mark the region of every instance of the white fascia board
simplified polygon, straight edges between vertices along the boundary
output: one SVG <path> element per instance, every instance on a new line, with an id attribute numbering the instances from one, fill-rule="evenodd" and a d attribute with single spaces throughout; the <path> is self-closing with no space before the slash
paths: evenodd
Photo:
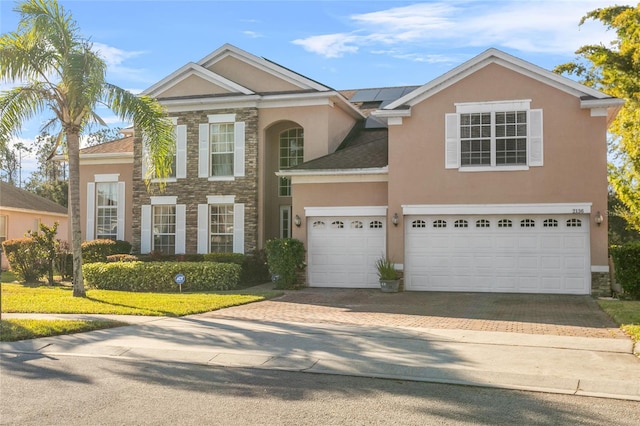
<path id="1" fill-rule="evenodd" d="M 127 153 L 110 153 L 92 154 L 88 154 L 80 155 L 80 165 L 90 165 L 113 164 L 130 164 L 134 162 L 134 155 L 131 151 Z M 69 161 L 65 155 L 64 157 L 60 156 L 60 161 Z"/>
<path id="2" fill-rule="evenodd" d="M 241 61 L 249 64 L 280 79 L 304 89 L 312 89 L 322 91 L 329 91 L 331 89 L 314 81 L 302 76 L 265 59 L 254 55 L 229 44 L 226 44 L 221 47 L 204 58 L 197 62 L 199 65 L 206 68 L 219 61 L 229 56 L 233 57 Z"/>
<path id="3" fill-rule="evenodd" d="M 539 204 L 501 204 L 445 205 L 402 205 L 403 215 L 471 215 L 514 214 L 590 214 L 592 203 L 541 203 Z"/>
<path id="4" fill-rule="evenodd" d="M 245 96 L 226 96 L 216 97 L 161 100 L 161 104 L 166 108 L 169 113 L 186 112 L 203 109 L 236 108 L 248 108 L 257 107 L 261 96 L 259 95 L 249 95 Z"/>
<path id="5" fill-rule="evenodd" d="M 547 70 L 529 62 L 518 58 L 496 49 L 492 48 L 464 63 L 410 93 L 387 105 L 385 109 L 391 110 L 405 104 L 412 106 L 422 101 L 466 77 L 476 71 L 490 64 L 495 63 L 551 86 L 578 97 L 586 95 L 601 99 L 611 97 L 599 91 Z"/>
<path id="6" fill-rule="evenodd" d="M 294 93 L 270 95 L 263 96 L 258 107 L 265 108 L 277 108 L 286 107 L 309 106 L 328 105 L 332 107 L 335 106 L 345 111 L 355 118 L 360 119 L 365 118 L 364 114 L 341 95 L 334 91 L 330 92 L 302 93 Z"/>
<path id="7" fill-rule="evenodd" d="M 374 117 L 379 118 L 385 119 L 397 117 L 411 117 L 411 109 L 389 110 L 384 109 L 380 110 L 376 110 L 371 112 Z"/>
<path id="8" fill-rule="evenodd" d="M 336 206 L 332 207 L 304 207 L 305 217 L 324 217 L 345 216 L 350 217 L 373 216 L 386 216 L 388 208 L 387 206 Z"/>
<path id="9" fill-rule="evenodd" d="M 275 175 L 279 177 L 311 176 L 341 175 L 363 175 L 384 174 L 388 174 L 388 166 L 378 168 L 370 168 L 348 169 L 334 169 L 312 170 L 291 170 L 287 169 L 276 172 Z"/>
<path id="10" fill-rule="evenodd" d="M 607 98 L 605 99 L 597 99 L 581 100 L 580 105 L 580 109 L 598 109 L 617 108 L 625 104 L 625 99 L 613 98 Z"/>
<path id="11" fill-rule="evenodd" d="M 65 218 L 69 218 L 69 213 L 61 213 L 44 211 L 29 209 L 9 207 L 0 206 L 0 212 L 14 212 L 34 214 L 40 214 L 50 216 L 55 216 Z"/>

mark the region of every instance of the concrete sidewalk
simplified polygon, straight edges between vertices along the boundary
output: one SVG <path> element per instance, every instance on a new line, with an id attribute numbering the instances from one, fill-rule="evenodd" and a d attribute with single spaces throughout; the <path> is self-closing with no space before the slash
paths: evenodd
<path id="1" fill-rule="evenodd" d="M 632 343 L 629 339 L 534 335 L 530 334 L 463 330 L 330 324 L 324 323 L 303 323 L 216 318 L 203 314 L 179 318 L 143 317 L 131 318 L 135 325 L 79 334 L 0 344 L 2 354 L 39 354 L 43 356 L 101 356 L 125 359 L 204 364 L 214 366 L 256 368 L 412 380 L 614 398 L 640 401 L 640 359 L 632 354 Z M 4 314 L 3 318 L 26 316 Z"/>

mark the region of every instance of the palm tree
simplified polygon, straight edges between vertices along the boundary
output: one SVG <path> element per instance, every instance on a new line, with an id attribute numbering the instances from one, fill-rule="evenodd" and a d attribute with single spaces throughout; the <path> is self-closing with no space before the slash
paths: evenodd
<path id="1" fill-rule="evenodd" d="M 154 99 L 144 96 L 140 97 L 105 81 L 106 63 L 93 49 L 92 44 L 80 35 L 78 26 L 70 14 L 54 0 L 25 0 L 13 9 L 21 15 L 16 31 L 0 35 L 0 80 L 11 82 L 18 85 L 0 94 L 0 144 L 18 133 L 26 121 L 45 112 L 53 113 L 52 119 L 44 125 L 43 131 L 53 127 L 59 130 L 57 142 L 66 140 L 69 169 L 69 185 L 74 273 L 73 296 L 86 297 L 82 273 L 79 170 L 79 147 L 80 135 L 92 124 L 106 125 L 96 113 L 96 107 L 107 106 L 124 121 L 133 120 L 138 133 L 149 146 L 155 176 L 168 176 L 170 165 L 167 159 L 173 145 L 173 128 L 160 104 Z"/>

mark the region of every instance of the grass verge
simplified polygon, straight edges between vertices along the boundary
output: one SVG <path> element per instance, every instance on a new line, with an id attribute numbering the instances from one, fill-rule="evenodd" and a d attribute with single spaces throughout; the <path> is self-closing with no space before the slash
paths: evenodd
<path id="1" fill-rule="evenodd" d="M 640 342 L 640 301 L 616 300 L 598 300 L 598 303 L 603 310 L 620 325 L 623 330 L 636 342 Z"/>
<path id="2" fill-rule="evenodd" d="M 77 298 L 72 296 L 72 289 L 68 287 L 31 286 L 22 284 L 2 283 L 2 311 L 9 313 L 52 313 L 75 314 L 109 314 L 132 315 L 167 316 L 181 316 L 205 312 L 262 300 L 279 295 L 279 292 L 263 292 L 257 293 L 245 292 L 238 294 L 231 292 L 201 293 L 142 293 L 102 290 L 87 290 L 87 298 Z"/>
<path id="3" fill-rule="evenodd" d="M 25 319 L 0 320 L 0 341 L 7 342 L 68 334 L 91 331 L 128 325 L 126 323 L 108 320 L 94 320 L 90 321 L 80 320 L 47 320 Z"/>

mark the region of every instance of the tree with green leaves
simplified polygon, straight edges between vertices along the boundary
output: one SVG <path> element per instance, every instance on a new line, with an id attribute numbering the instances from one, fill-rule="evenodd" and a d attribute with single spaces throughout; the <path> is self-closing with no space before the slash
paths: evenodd
<path id="1" fill-rule="evenodd" d="M 45 112 L 52 113 L 52 118 L 42 129 L 58 135 L 56 139 L 58 143 L 65 137 L 69 164 L 69 186 L 73 257 L 74 261 L 73 296 L 86 297 L 82 272 L 81 243 L 79 147 L 80 137 L 91 124 L 107 125 L 95 112 L 100 105 L 107 106 L 124 121 L 133 120 L 138 134 L 147 142 L 155 176 L 167 177 L 170 167 L 169 157 L 174 143 L 173 128 L 162 107 L 156 100 L 145 96 L 137 96 L 106 81 L 106 62 L 93 49 L 92 44 L 80 34 L 79 28 L 72 15 L 54 0 L 26 0 L 17 4 L 14 11 L 20 14 L 17 30 L 0 35 L 0 80 L 12 83 L 14 87 L 0 93 L 0 143 L 18 134 L 25 122 Z"/>
<path id="2" fill-rule="evenodd" d="M 601 45 L 585 45 L 576 51 L 578 58 L 574 61 L 556 67 L 555 72 L 575 75 L 585 84 L 626 101 L 609 129 L 611 134 L 609 145 L 612 161 L 609 165 L 609 180 L 618 197 L 624 205 L 616 214 L 623 216 L 631 227 L 640 231 L 640 3 L 636 6 L 613 6 L 590 11 L 580 20 L 580 25 L 589 20 L 598 20 L 608 29 L 616 32 L 617 37 L 609 46 Z"/>

